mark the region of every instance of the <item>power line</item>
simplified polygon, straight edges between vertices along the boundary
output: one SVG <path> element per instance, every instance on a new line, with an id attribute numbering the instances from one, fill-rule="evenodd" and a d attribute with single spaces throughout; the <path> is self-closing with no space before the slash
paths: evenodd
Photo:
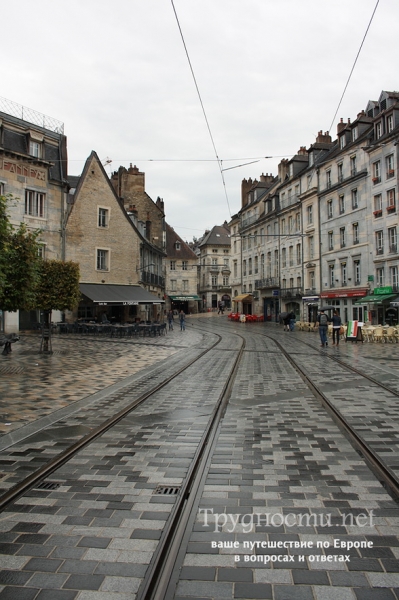
<path id="1" fill-rule="evenodd" d="M 221 176 L 226 199 L 230 217 L 232 215 L 231 211 L 228 197 L 226 187 L 222 166 L 222 162 L 219 158 L 214 140 L 204 106 L 199 89 L 194 72 L 189 55 L 180 24 L 173 0 L 171 2 L 181 37 L 191 72 L 197 92 L 202 110 L 213 147 L 218 164 Z"/>
<path id="2" fill-rule="evenodd" d="M 377 0 L 375 7 L 368 25 L 362 41 L 354 62 L 348 78 L 341 97 L 338 104 L 337 108 L 331 123 L 329 131 L 331 131 L 336 117 L 347 89 L 361 51 L 367 35 L 375 14 L 377 8 L 380 0 Z"/>

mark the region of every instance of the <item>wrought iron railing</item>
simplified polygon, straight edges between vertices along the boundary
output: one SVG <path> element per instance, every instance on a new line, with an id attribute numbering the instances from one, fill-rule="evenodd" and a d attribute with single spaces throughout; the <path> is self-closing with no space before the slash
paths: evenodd
<path id="1" fill-rule="evenodd" d="M 34 110 L 2 97 L 0 97 L 0 111 L 48 130 L 60 134 L 64 134 L 64 123 Z"/>

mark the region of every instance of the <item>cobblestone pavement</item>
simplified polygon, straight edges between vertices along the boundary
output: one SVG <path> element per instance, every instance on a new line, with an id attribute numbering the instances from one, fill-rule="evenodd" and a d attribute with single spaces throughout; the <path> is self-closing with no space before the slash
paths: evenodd
<path id="1" fill-rule="evenodd" d="M 214 403 L 240 344 L 234 330 L 246 337 L 246 349 L 214 450 L 212 461 L 198 504 L 196 519 L 185 548 L 175 600 L 270 598 L 274 600 L 399 600 L 399 505 L 392 500 L 308 390 L 299 375 L 277 351 L 273 341 L 259 335 L 271 331 L 266 326 L 229 324 L 224 316 L 198 321 L 182 342 L 166 347 L 176 355 L 163 359 L 165 365 L 205 343 L 204 331 L 225 333 L 223 343 L 202 360 L 200 367 L 193 367 L 167 392 L 161 390 L 151 401 L 77 455 L 50 478 L 61 485 L 55 490 L 32 490 L 1 516 L 0 600 L 134 600 L 175 498 L 155 493 L 159 485 L 180 485 Z M 350 346 L 338 351 L 364 363 L 373 352 L 384 359 L 372 365 L 381 376 L 383 368 L 393 375 L 387 349 Z M 304 356 L 317 374 L 317 365 L 326 364 L 327 378 L 333 372 L 317 351 L 317 338 L 313 338 L 314 350 L 299 345 L 300 335 L 293 334 L 289 343 L 293 353 Z M 84 418 L 75 413 L 65 417 L 67 425 L 84 427 Z M 354 414 L 363 407 L 357 403 L 353 408 Z M 276 327 L 273 335 L 284 337 Z"/>

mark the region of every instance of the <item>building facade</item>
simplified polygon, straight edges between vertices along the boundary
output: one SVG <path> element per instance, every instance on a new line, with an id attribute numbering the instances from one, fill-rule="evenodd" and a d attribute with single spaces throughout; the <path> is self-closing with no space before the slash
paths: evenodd
<path id="1" fill-rule="evenodd" d="M 201 299 L 201 311 L 217 309 L 219 302 L 223 302 L 226 309 L 231 308 L 231 286 L 230 282 L 231 270 L 231 244 L 230 229 L 226 221 L 220 226 L 214 226 L 211 231 L 206 231 L 204 235 L 197 244 L 199 260 L 199 295 Z"/>
<path id="2" fill-rule="evenodd" d="M 201 304 L 201 299 L 198 295 L 198 260 L 197 256 L 189 246 L 178 235 L 166 222 L 166 248 L 165 271 L 165 290 L 166 310 L 183 311 L 187 314 L 194 314 L 199 312 Z"/>

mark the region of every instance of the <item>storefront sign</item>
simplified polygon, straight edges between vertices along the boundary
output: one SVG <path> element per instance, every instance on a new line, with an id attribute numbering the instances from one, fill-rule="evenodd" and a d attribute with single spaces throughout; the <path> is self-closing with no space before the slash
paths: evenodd
<path id="1" fill-rule="evenodd" d="M 318 302 L 319 298 L 319 296 L 310 296 L 308 297 L 303 297 L 302 300 L 304 302 Z"/>
<path id="2" fill-rule="evenodd" d="M 387 286 L 383 287 L 375 288 L 374 289 L 373 293 L 376 295 L 383 294 L 392 294 L 392 286 Z"/>
<path id="3" fill-rule="evenodd" d="M 342 290 L 335 292 L 328 292 L 320 294 L 320 298 L 324 299 L 327 298 L 337 298 L 358 297 L 362 297 L 366 295 L 369 289 L 365 288 L 362 288 L 360 289 L 354 289 Z"/>
<path id="4" fill-rule="evenodd" d="M 279 290 L 272 290 L 272 296 L 279 296 Z"/>

